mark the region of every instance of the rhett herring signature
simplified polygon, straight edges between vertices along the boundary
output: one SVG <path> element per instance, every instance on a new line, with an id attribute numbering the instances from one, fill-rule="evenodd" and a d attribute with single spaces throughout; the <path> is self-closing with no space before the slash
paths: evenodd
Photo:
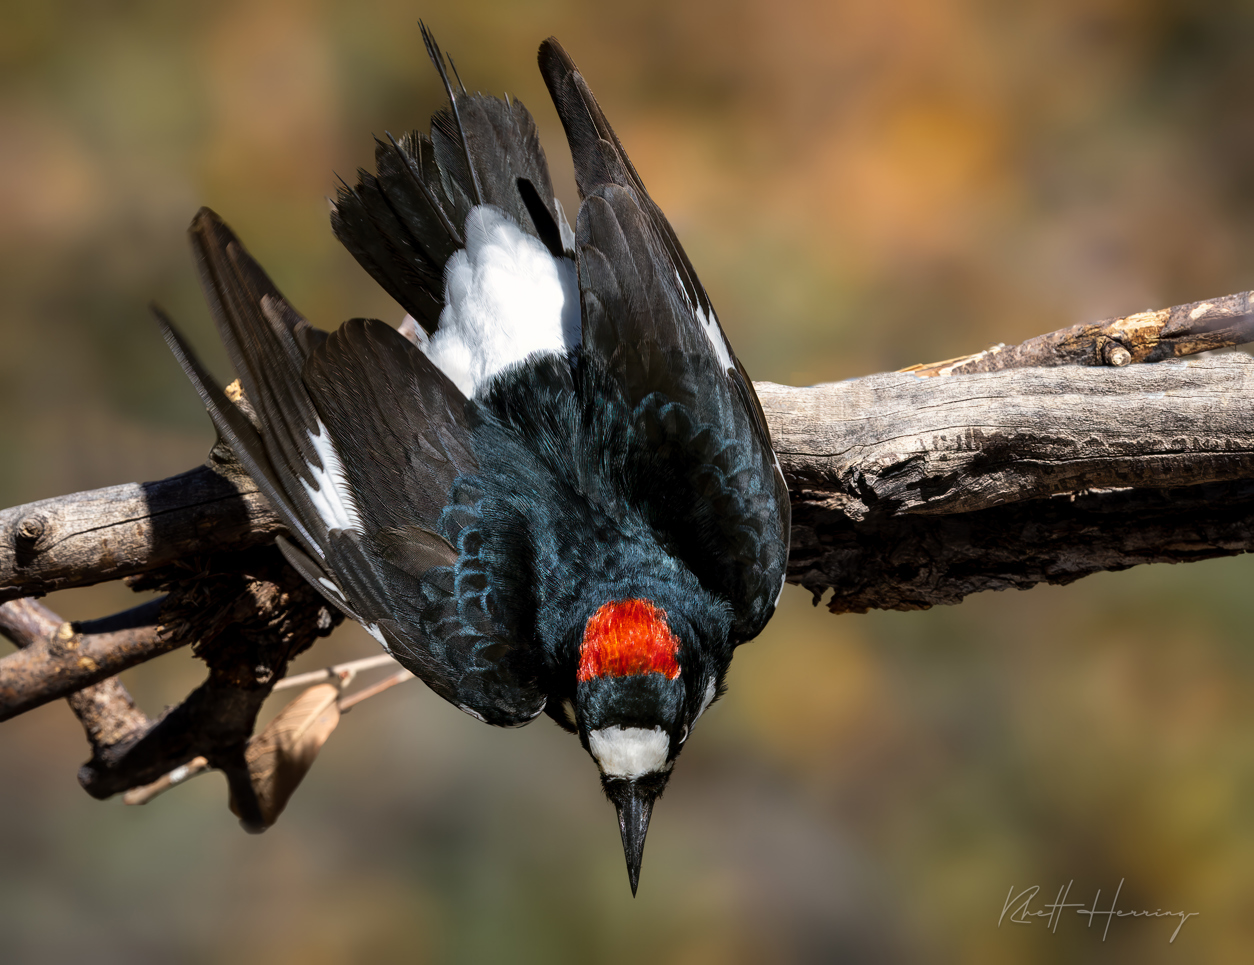
<path id="1" fill-rule="evenodd" d="M 1192 912 L 1117 910 L 1117 901 L 1125 879 L 1121 880 L 1108 910 L 1098 910 L 1098 904 L 1101 894 L 1101 888 L 1097 891 L 1091 907 L 1086 907 L 1083 902 L 1070 903 L 1066 901 L 1073 882 L 1069 881 L 1066 886 L 1060 888 L 1053 903 L 1043 905 L 1039 910 L 1032 910 L 1030 904 L 1040 891 L 1040 885 L 1034 885 L 1015 894 L 1015 888 L 1011 885 L 998 922 L 998 928 L 1005 919 L 1014 924 L 1032 925 L 1034 919 L 1045 918 L 1047 929 L 1055 933 L 1065 908 L 1075 908 L 1078 915 L 1088 915 L 1088 927 L 1092 927 L 1094 918 L 1106 917 L 1102 938 L 1104 943 L 1112 918 L 1179 917 L 1179 922 L 1168 941 L 1173 944 L 1187 918 L 1201 914 Z"/>

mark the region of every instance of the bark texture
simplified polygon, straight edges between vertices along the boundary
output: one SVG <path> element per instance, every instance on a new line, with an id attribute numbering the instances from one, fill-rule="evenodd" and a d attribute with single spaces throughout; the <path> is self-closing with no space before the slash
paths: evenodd
<path id="1" fill-rule="evenodd" d="M 792 494 L 794 517 L 789 579 L 823 596 L 834 613 L 953 604 L 972 592 L 1072 581 L 1090 573 L 1148 562 L 1182 562 L 1254 549 L 1254 359 L 1239 353 L 1180 361 L 1173 357 L 1254 339 L 1254 297 L 1245 293 L 1070 329 L 960 359 L 831 385 L 797 388 L 761 383 L 757 387 Z M 224 770 L 244 826 L 257 830 L 268 823 L 244 754 L 259 709 L 292 658 L 342 619 L 285 562 L 273 544 L 279 522 L 227 451 L 216 445 L 206 465 L 170 479 L 63 496 L 0 512 L 0 630 L 21 648 L 0 661 L 0 718 L 66 695 L 93 747 L 79 780 L 97 798 L 138 787 L 136 802 L 207 767 Z M 209 666 L 208 678 L 183 703 L 154 722 L 137 709 L 114 674 L 121 668 L 185 643 Z M 29 597 L 117 578 L 167 596 L 107 620 L 68 625 Z M 338 704 L 340 709 L 407 676 L 401 673 Z"/>
<path id="2" fill-rule="evenodd" d="M 821 594 L 830 589 L 832 612 L 919 608 L 957 602 L 973 591 L 1073 581 L 1083 575 L 1148 562 L 1177 562 L 1244 552 L 1253 547 L 1250 494 L 1254 473 L 1254 359 L 1235 353 L 1211 358 L 1129 367 L 1016 369 L 934 379 L 899 372 L 806 389 L 762 384 L 757 386 L 792 491 L 794 514 L 790 580 Z"/>

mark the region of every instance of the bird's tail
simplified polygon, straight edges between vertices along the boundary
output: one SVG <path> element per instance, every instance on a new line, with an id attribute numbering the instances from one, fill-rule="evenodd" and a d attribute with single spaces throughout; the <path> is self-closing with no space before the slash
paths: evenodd
<path id="1" fill-rule="evenodd" d="M 537 236 L 556 257 L 572 242 L 562 211 L 553 194 L 547 163 L 532 116 L 520 102 L 467 92 L 450 58 L 446 58 L 425 25 L 420 25 L 426 49 L 444 85 L 450 104 L 432 117 L 430 135 L 414 131 L 399 138 L 376 139 L 376 174 L 360 169 L 357 186 L 342 185 L 331 217 L 335 235 L 385 290 L 429 333 L 435 332 L 444 303 L 444 267 L 449 258 L 465 245 L 465 220 L 472 208 L 485 203 L 501 209 L 526 231 Z"/>

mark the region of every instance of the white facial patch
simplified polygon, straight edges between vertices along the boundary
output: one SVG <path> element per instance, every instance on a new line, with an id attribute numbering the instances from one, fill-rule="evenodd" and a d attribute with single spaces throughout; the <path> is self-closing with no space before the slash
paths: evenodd
<path id="1" fill-rule="evenodd" d="M 508 215 L 492 205 L 480 205 L 471 209 L 465 224 L 466 247 L 452 255 L 445 267 L 445 304 L 436 333 L 420 349 L 469 397 L 476 395 L 498 372 L 537 353 L 565 353 L 580 344 L 580 302 L 575 264 L 568 258 L 555 258 L 537 238 L 523 231 Z"/>
<path id="2" fill-rule="evenodd" d="M 665 768 L 669 751 L 669 736 L 659 727 L 648 729 L 615 725 L 589 732 L 589 745 L 591 753 L 606 776 L 631 780 Z"/>
<path id="3" fill-rule="evenodd" d="M 308 432 L 308 437 L 323 466 L 319 468 L 309 463 L 308 468 L 314 479 L 313 485 L 302 479 L 302 484 L 309 498 L 328 529 L 352 530 L 362 532 L 361 519 L 352 493 L 346 483 L 342 464 L 324 424 L 319 420 L 316 433 Z"/>

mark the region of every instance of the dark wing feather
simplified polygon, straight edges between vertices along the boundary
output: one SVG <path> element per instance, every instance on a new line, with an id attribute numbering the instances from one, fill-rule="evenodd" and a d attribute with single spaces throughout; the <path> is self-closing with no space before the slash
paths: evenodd
<path id="1" fill-rule="evenodd" d="M 481 719 L 504 726 L 524 723 L 540 712 L 544 704 L 524 645 L 514 643 L 474 574 L 482 568 L 468 532 L 478 527 L 477 505 L 459 479 L 476 471 L 461 393 L 419 350 L 389 326 L 375 320 L 352 319 L 331 335 L 314 330 L 288 305 L 228 228 L 205 208 L 191 227 L 206 292 L 223 338 L 258 417 L 259 429 L 223 394 L 165 318 L 160 316 L 168 341 L 206 403 L 214 422 L 292 533 L 295 541 L 279 540 L 286 557 L 326 597 L 385 641 L 390 650 L 438 693 Z M 351 503 L 350 525 L 338 526 L 318 511 L 319 479 Z M 310 434 L 322 439 L 322 452 L 310 441 Z"/>
<path id="2" fill-rule="evenodd" d="M 773 611 L 786 570 L 790 509 L 787 488 L 775 458 L 763 413 L 751 384 L 723 334 L 706 293 L 665 216 L 651 198 L 579 71 L 552 37 L 540 47 L 539 63 L 570 143 L 582 203 L 578 217 L 576 241 L 583 316 L 582 352 L 616 379 L 635 413 L 642 490 L 633 498 L 648 509 L 655 531 L 706 585 L 731 601 L 735 612 L 734 643 L 758 634 Z"/>
<path id="3" fill-rule="evenodd" d="M 446 87 L 450 106 L 433 115 L 430 135 L 413 132 L 400 140 L 376 141 L 376 175 L 361 170 L 356 187 L 343 186 L 331 217 L 334 233 L 359 262 L 430 334 L 436 330 L 444 300 L 444 264 L 464 243 L 463 234 L 467 213 L 477 204 L 495 205 L 553 250 L 559 217 L 547 164 L 532 117 L 521 102 L 468 93 L 450 82 L 442 53 L 424 26 L 424 41 Z"/>

